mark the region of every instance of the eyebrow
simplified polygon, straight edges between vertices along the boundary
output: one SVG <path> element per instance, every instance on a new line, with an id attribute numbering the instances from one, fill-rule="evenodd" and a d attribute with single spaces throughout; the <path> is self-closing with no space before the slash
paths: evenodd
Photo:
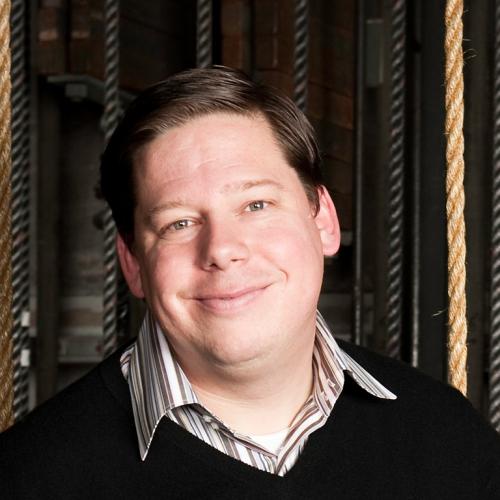
<path id="1" fill-rule="evenodd" d="M 224 193 L 240 191 L 245 191 L 251 189 L 255 187 L 266 186 L 271 186 L 276 188 L 283 192 L 284 186 L 280 183 L 274 180 L 270 179 L 260 179 L 258 180 L 253 180 L 241 181 L 224 185 L 221 190 L 221 193 Z"/>
<path id="2" fill-rule="evenodd" d="M 249 180 L 226 184 L 220 189 L 220 193 L 225 194 L 232 192 L 243 192 L 256 187 L 267 186 L 274 187 L 281 191 L 285 190 L 284 186 L 280 183 L 271 179 L 261 179 L 257 180 Z M 147 216 L 150 220 L 154 215 L 167 210 L 177 208 L 181 208 L 187 204 L 181 200 L 171 200 L 156 206 L 148 210 Z"/>

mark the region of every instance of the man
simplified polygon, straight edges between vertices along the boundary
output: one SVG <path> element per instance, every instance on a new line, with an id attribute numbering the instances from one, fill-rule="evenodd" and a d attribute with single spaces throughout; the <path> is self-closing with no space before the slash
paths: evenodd
<path id="1" fill-rule="evenodd" d="M 133 294 L 145 300 L 148 311 L 137 340 L 103 362 L 99 367 L 0 437 L 0 492 L 6 498 L 500 498 L 500 446 L 498 436 L 457 392 L 403 365 L 334 340 L 316 309 L 323 275 L 323 256 L 337 252 L 340 236 L 334 205 L 319 176 L 319 153 L 310 124 L 290 100 L 230 69 L 215 68 L 183 72 L 147 90 L 130 107 L 107 147 L 102 160 L 101 185 L 118 227 L 117 248 L 122 271 Z"/>

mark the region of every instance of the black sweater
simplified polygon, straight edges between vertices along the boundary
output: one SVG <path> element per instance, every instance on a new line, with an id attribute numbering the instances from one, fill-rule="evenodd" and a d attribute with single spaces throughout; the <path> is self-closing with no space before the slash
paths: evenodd
<path id="1" fill-rule="evenodd" d="M 128 388 L 119 368 L 119 353 L 110 357 L 85 377 L 33 412 L 21 423 L 0 435 L 0 499 L 9 499 L 166 499 L 324 499 L 500 499 L 500 438 L 456 391 L 396 362 L 355 347 L 340 343 L 346 351 L 398 396 L 396 401 L 381 400 L 368 394 L 347 377 L 345 387 L 325 426 L 311 435 L 295 466 L 283 478 L 262 472 L 220 453 L 165 418 L 160 423 L 145 462 L 140 460 Z"/>

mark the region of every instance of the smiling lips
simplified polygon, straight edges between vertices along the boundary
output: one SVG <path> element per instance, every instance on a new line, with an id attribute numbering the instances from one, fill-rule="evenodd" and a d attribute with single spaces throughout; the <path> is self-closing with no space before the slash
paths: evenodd
<path id="1" fill-rule="evenodd" d="M 195 300 L 204 307 L 213 312 L 231 312 L 244 307 L 260 296 L 265 291 L 269 285 L 263 285 L 265 286 L 253 287 L 231 292 L 207 294 L 202 296 L 195 297 Z"/>

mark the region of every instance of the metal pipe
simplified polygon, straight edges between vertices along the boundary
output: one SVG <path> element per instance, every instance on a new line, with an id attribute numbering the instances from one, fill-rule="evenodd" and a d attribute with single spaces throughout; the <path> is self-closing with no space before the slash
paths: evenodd
<path id="1" fill-rule="evenodd" d="M 412 78 L 413 84 L 412 88 L 413 94 L 412 126 L 413 130 L 413 147 L 412 164 L 413 168 L 412 191 L 412 289 L 411 312 L 411 366 L 418 367 L 419 361 L 420 333 L 420 214 L 420 200 L 421 178 L 420 174 L 421 162 L 421 90 L 420 86 L 421 78 L 421 54 L 414 52 L 413 59 L 413 73 Z M 414 35 L 419 42 L 421 39 L 421 18 L 419 10 L 421 4 L 415 3 L 413 12 L 414 25 Z"/>
<path id="2" fill-rule="evenodd" d="M 354 343 L 360 345 L 364 344 L 363 325 L 363 261 L 362 257 L 363 239 L 363 205 L 362 201 L 363 189 L 363 121 L 365 81 L 364 64 L 365 42 L 365 18 L 364 0 L 357 0 L 357 36 L 356 59 L 356 89 L 355 112 L 355 164 L 354 187 L 354 233 L 353 246 L 354 258 L 353 301 L 352 339 Z"/>
<path id="3" fill-rule="evenodd" d="M 104 8 L 105 20 L 105 39 L 104 43 L 105 61 L 104 90 L 104 107 L 102 119 L 102 129 L 107 143 L 118 123 L 120 112 L 119 83 L 119 0 L 106 0 Z M 103 223 L 104 231 L 104 277 L 103 300 L 103 352 L 104 356 L 111 354 L 117 346 L 117 338 L 118 320 L 117 316 L 118 298 L 118 283 L 119 275 L 115 250 L 115 239 L 116 233 L 115 226 L 110 209 L 106 207 Z"/>
<path id="4" fill-rule="evenodd" d="M 401 355 L 403 273 L 404 219 L 404 173 L 405 151 L 405 61 L 406 39 L 406 0 L 396 0 L 392 2 L 391 15 L 391 91 L 390 132 L 391 138 L 388 173 L 389 194 L 387 227 L 389 232 L 387 264 L 386 312 L 387 322 L 387 354 L 398 359 Z"/>
<path id="5" fill-rule="evenodd" d="M 500 0 L 495 1 L 495 34 L 494 57 L 493 94 L 493 146 L 492 179 L 491 248 L 491 274 L 490 289 L 491 293 L 490 306 L 490 342 L 489 365 L 489 415 L 491 423 L 496 430 L 500 432 Z"/>
<path id="6" fill-rule="evenodd" d="M 11 33 L 11 101 L 12 115 L 11 124 L 12 146 L 12 169 L 11 173 L 12 191 L 12 274 L 13 300 L 12 304 L 13 324 L 12 330 L 13 348 L 14 417 L 16 421 L 23 417 L 28 410 L 29 370 L 29 293 L 30 289 L 29 264 L 29 205 L 30 201 L 29 176 L 29 155 L 30 145 L 29 128 L 30 118 L 27 75 L 25 23 L 26 9 L 25 0 L 12 0 L 10 17 Z"/>
<path id="7" fill-rule="evenodd" d="M 308 64 L 308 54 L 309 32 L 308 22 L 309 18 L 308 12 L 309 10 L 308 0 L 295 0 L 294 45 L 294 99 L 298 107 L 305 112 L 307 107 Z"/>
<path id="8" fill-rule="evenodd" d="M 37 261 L 37 326 L 36 359 L 36 403 L 40 404 L 54 395 L 57 387 L 59 323 L 59 309 L 60 285 L 57 270 L 60 266 L 58 222 L 60 215 L 58 200 L 59 196 L 60 178 L 59 168 L 53 168 L 60 163 L 61 112 L 59 99 L 55 89 L 41 83 L 39 95 L 38 157 L 37 172 Z"/>
<path id="9" fill-rule="evenodd" d="M 197 0 L 197 67 L 204 68 L 210 66 L 212 63 L 212 29 L 213 31 L 212 22 L 212 0 Z"/>

